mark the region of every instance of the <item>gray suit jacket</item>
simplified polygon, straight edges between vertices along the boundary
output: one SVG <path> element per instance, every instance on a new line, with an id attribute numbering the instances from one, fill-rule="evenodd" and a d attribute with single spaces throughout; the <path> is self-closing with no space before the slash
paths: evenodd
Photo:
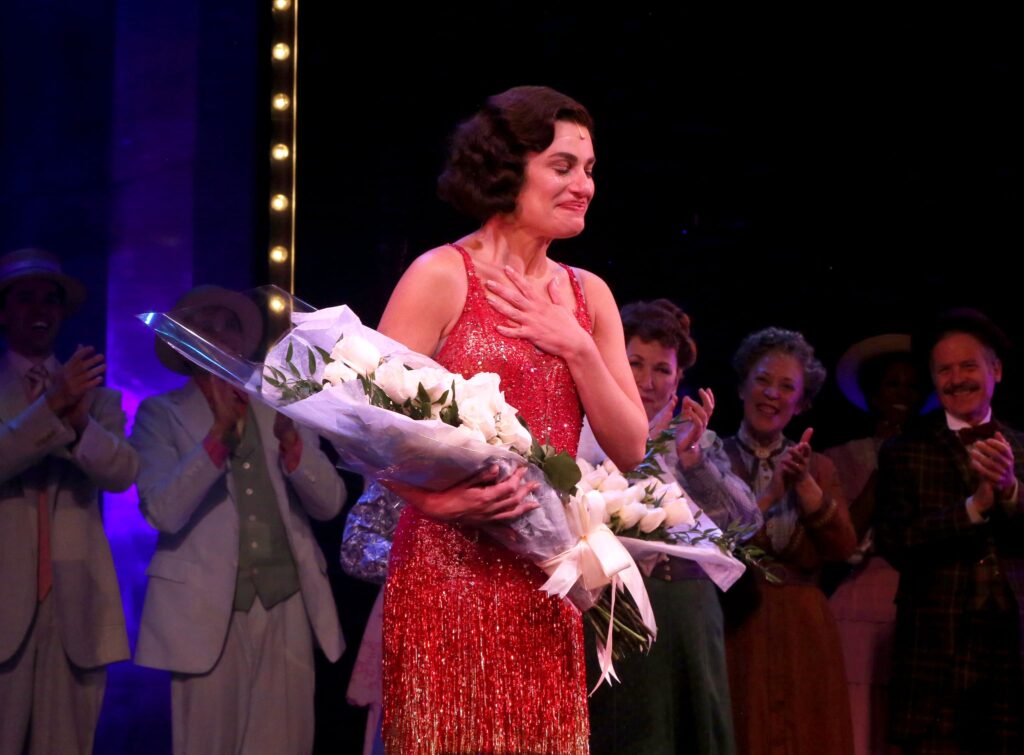
<path id="1" fill-rule="evenodd" d="M 42 397 L 28 406 L 22 377 L 4 354 L 0 359 L 0 607 L 0 663 L 14 656 L 31 624 L 37 605 L 37 508 L 40 487 L 23 473 L 46 459 L 47 467 L 45 482 L 50 510 L 53 575 L 52 597 L 63 647 L 71 661 L 81 668 L 92 668 L 127 658 L 129 653 L 119 589 L 100 509 L 99 490 L 123 491 L 133 483 L 138 467 L 136 452 L 124 441 L 124 417 L 118 392 L 97 388 L 86 429 L 73 449 L 68 447 L 75 439 L 75 431 L 52 412 Z"/>
<path id="2" fill-rule="evenodd" d="M 141 510 L 148 522 L 160 532 L 156 550 L 147 572 L 149 579 L 135 658 L 137 664 L 195 675 L 213 669 L 222 649 L 232 613 L 238 562 L 239 524 L 232 478 L 227 472 L 230 460 L 220 469 L 213 464 L 202 443 L 213 422 L 213 414 L 195 382 L 190 380 L 183 388 L 146 399 L 139 407 L 131 439 L 142 460 L 138 483 Z M 332 464 L 320 450 L 318 436 L 302 427 L 298 428 L 303 441 L 302 459 L 293 473 L 286 476 L 281 469 L 277 441 L 273 434 L 274 411 L 256 402 L 252 407 L 258 425 L 272 483 L 298 572 L 306 613 L 319 644 L 330 661 L 336 660 L 345 649 L 337 612 L 326 574 L 326 562 L 312 534 L 307 515 L 323 521 L 339 514 L 346 495 L 344 485 Z"/>

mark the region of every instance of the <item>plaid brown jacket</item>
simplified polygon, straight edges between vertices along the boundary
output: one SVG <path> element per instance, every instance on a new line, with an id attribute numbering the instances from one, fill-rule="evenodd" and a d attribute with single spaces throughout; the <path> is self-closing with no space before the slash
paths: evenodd
<path id="1" fill-rule="evenodd" d="M 893 707 L 892 731 L 897 742 L 917 740 L 942 721 L 952 703 L 978 684 L 978 670 L 975 665 L 978 619 L 985 623 L 987 636 L 1019 636 L 1024 587 L 1024 482 L 1018 485 L 1018 499 L 1007 505 L 995 504 L 986 523 L 971 523 L 964 504 L 977 487 L 978 477 L 969 467 L 967 451 L 947 425 L 941 410 L 923 419 L 918 425 L 884 445 L 879 456 L 876 523 L 879 551 L 899 570 L 898 611 L 891 692 Z M 1000 429 L 1013 448 L 1018 482 L 1024 480 L 1024 435 L 1002 425 Z M 1007 653 L 1006 665 L 1019 676 L 1018 647 Z"/>

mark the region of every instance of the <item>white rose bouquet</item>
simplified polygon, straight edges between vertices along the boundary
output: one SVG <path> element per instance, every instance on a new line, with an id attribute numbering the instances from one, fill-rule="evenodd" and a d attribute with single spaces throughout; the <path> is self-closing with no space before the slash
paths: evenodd
<path id="1" fill-rule="evenodd" d="M 591 527 L 567 501 L 581 475 L 572 457 L 537 443 L 502 394 L 498 375 L 483 372 L 468 378 L 448 372 L 434 361 L 363 325 L 347 306 L 315 310 L 277 289 L 272 289 L 269 310 L 290 312 L 291 327 L 268 351 L 263 362 L 251 362 L 225 352 L 188 327 L 187 321 L 173 313 L 149 313 L 141 318 L 181 354 L 301 424 L 312 428 L 335 446 L 344 467 L 367 476 L 438 490 L 452 486 L 491 465 L 499 466 L 499 481 L 527 464 L 526 481 L 546 482 L 529 496 L 540 505 L 505 526 L 486 529 L 489 534 L 511 550 L 539 563 L 552 577 L 543 587 L 550 594 L 568 598 L 582 611 L 589 610 L 620 573 L 637 573 L 630 587 L 652 637 L 655 629 L 643 583 L 628 552 L 609 533 L 602 547 L 591 547 L 602 537 L 587 537 L 605 526 Z"/>
<path id="2" fill-rule="evenodd" d="M 695 561 L 721 590 L 728 590 L 745 570 L 745 565 L 731 554 L 732 543 L 692 502 L 677 481 L 666 482 L 654 474 L 660 449 L 657 444 L 651 444 L 644 462 L 632 473 L 624 476 L 609 459 L 595 466 L 582 459 L 576 460 L 582 474 L 573 497 L 590 509 L 599 512 L 608 526 L 638 562 L 650 564 L 667 556 Z"/>
<path id="3" fill-rule="evenodd" d="M 644 460 L 634 471 L 623 475 L 609 459 L 594 466 L 581 458 L 576 460 L 582 476 L 570 500 L 570 507 L 582 512 L 594 523 L 601 522 L 639 565 L 651 565 L 670 556 L 696 561 L 721 589 L 727 590 L 745 570 L 744 565 L 732 555 L 721 531 L 691 504 L 683 488 L 661 469 L 660 459 L 671 434 L 649 442 Z M 649 620 L 644 603 L 635 601 L 638 591 L 632 588 L 631 579 L 642 581 L 634 568 L 622 572 L 620 580 L 628 589 L 631 600 L 620 600 L 616 609 L 615 590 L 604 594 L 586 616 L 600 639 L 597 650 L 602 672 L 601 680 L 615 676 L 611 661 L 645 649 L 655 635 L 656 626 Z M 613 645 L 612 626 L 619 631 L 620 640 Z"/>

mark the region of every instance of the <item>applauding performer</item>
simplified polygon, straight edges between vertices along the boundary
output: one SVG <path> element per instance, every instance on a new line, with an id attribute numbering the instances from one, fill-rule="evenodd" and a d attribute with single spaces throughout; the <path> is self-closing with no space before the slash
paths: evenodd
<path id="1" fill-rule="evenodd" d="M 8 347 L 0 360 L 0 681 L 0 753 L 14 755 L 23 751 L 90 754 L 106 681 L 105 665 L 129 657 L 118 584 L 101 516 L 99 490 L 123 491 L 133 483 L 137 470 L 137 456 L 124 439 L 124 418 L 118 393 L 100 387 L 105 370 L 104 358 L 91 347 L 81 345 L 63 366 L 52 353 L 63 320 L 81 305 L 86 291 L 80 282 L 62 273 L 57 257 L 39 250 L 24 250 L 0 256 L 0 329 Z"/>
<path id="2" fill-rule="evenodd" d="M 987 317 L 969 309 L 945 314 L 916 346 L 927 359 L 942 409 L 881 448 L 878 479 L 879 547 L 900 573 L 891 690 L 891 740 L 907 753 L 1019 753 L 1024 751 L 1020 629 L 1024 589 L 1024 436 L 992 418 L 991 401 L 1001 379 L 1007 339 Z"/>

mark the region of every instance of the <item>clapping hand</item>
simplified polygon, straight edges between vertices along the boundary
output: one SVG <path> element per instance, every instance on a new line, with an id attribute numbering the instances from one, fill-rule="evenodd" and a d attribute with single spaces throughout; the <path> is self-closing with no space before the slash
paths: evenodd
<path id="1" fill-rule="evenodd" d="M 279 453 L 282 458 L 288 460 L 292 453 L 298 454 L 301 446 L 301 438 L 293 421 L 283 414 L 277 412 L 272 430 L 279 443 Z M 288 472 L 294 471 L 294 467 L 289 467 L 286 461 L 286 468 Z M 298 462 L 297 457 L 291 460 L 296 466 Z"/>
<path id="2" fill-rule="evenodd" d="M 209 434 L 223 442 L 240 438 L 242 424 L 246 415 L 249 399 L 245 392 L 232 386 L 227 382 L 208 373 L 203 373 L 194 377 L 215 418 Z"/>
<path id="3" fill-rule="evenodd" d="M 802 435 L 799 442 L 785 450 L 780 457 L 779 468 L 782 472 L 783 483 L 787 490 L 808 476 L 809 464 L 811 453 L 810 441 L 813 434 L 813 428 L 807 428 Z"/>
<path id="4" fill-rule="evenodd" d="M 1003 434 L 997 431 L 993 437 L 977 441 L 971 445 L 968 452 L 971 467 L 978 473 L 982 485 L 989 485 L 992 491 L 1004 499 L 1012 493 L 1016 481 L 1013 451 Z M 975 495 L 975 506 L 982 512 L 988 509 L 994 501 L 995 495 L 985 495 L 991 491 L 980 491 L 981 495 Z"/>
<path id="5" fill-rule="evenodd" d="M 698 394 L 701 400 L 699 404 L 690 397 L 684 397 L 681 416 L 687 424 L 687 432 L 677 434 L 676 443 L 677 454 L 684 469 L 688 469 L 699 463 L 701 456 L 700 441 L 706 431 L 715 406 L 715 399 L 710 389 L 700 388 Z"/>
<path id="6" fill-rule="evenodd" d="M 79 346 L 69 360 L 51 376 L 50 385 L 46 392 L 46 400 L 52 411 L 59 416 L 68 420 L 77 431 L 81 432 L 88 418 L 88 410 L 91 404 L 90 392 L 101 384 L 106 368 L 104 356 L 96 352 L 92 346 Z"/>
<path id="7" fill-rule="evenodd" d="M 763 511 L 773 503 L 782 499 L 788 490 L 795 490 L 799 504 L 804 514 L 810 514 L 820 508 L 824 499 L 822 491 L 816 480 L 810 474 L 810 462 L 812 451 L 810 444 L 814 428 L 807 428 L 802 435 L 799 442 L 783 451 L 775 468 L 775 472 L 766 495 L 759 503 Z"/>

